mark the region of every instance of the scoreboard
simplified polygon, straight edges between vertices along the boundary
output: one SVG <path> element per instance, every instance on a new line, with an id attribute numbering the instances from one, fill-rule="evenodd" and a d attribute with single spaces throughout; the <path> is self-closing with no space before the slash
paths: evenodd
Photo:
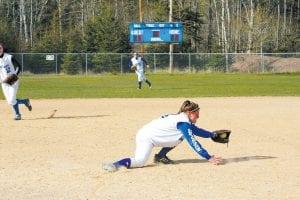
<path id="1" fill-rule="evenodd" d="M 181 22 L 156 22 L 154 23 L 130 23 L 129 27 L 130 31 L 130 43 L 182 43 L 183 39 L 183 26 Z"/>

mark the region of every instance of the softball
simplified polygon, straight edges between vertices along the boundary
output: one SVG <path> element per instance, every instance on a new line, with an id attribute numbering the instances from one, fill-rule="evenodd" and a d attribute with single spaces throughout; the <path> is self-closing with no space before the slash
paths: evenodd
<path id="1" fill-rule="evenodd" d="M 224 133 L 220 135 L 220 139 L 221 138 L 223 139 L 227 137 L 227 134 Z"/>

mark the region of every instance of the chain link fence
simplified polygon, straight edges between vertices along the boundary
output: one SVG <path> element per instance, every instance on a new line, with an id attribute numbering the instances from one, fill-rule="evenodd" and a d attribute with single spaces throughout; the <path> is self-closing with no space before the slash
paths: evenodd
<path id="1" fill-rule="evenodd" d="M 167 53 L 144 53 L 143 55 L 151 67 L 146 72 L 153 73 L 203 73 L 212 72 L 237 73 L 286 72 L 300 72 L 300 52 L 298 53 L 274 53 L 252 54 L 236 53 L 222 54 L 214 53 L 210 54 L 206 53 L 175 53 L 171 54 Z M 22 74 L 83 74 L 87 75 L 91 74 L 112 73 L 129 73 L 130 71 L 128 64 L 132 54 L 120 53 L 15 53 L 13 54 L 23 67 Z M 173 60 L 172 64 L 169 60 Z"/>

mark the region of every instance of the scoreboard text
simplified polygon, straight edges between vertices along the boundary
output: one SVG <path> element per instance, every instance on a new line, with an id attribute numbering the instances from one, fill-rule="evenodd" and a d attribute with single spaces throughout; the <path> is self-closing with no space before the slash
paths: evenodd
<path id="1" fill-rule="evenodd" d="M 182 43 L 183 37 L 183 28 L 182 23 L 178 22 L 156 22 L 154 23 L 130 23 L 130 42 L 133 43 Z"/>

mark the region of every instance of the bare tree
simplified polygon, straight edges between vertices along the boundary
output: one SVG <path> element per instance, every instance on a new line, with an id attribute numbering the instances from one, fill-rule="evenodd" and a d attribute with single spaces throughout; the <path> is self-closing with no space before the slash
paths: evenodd
<path id="1" fill-rule="evenodd" d="M 26 17 L 25 8 L 25 4 L 24 0 L 20 0 L 19 10 L 20 14 L 20 37 L 23 38 L 25 37 L 25 41 L 26 45 L 27 45 L 29 41 L 28 30 Z"/>
<path id="2" fill-rule="evenodd" d="M 35 21 L 40 22 L 42 17 L 44 14 L 44 10 L 48 2 L 48 0 L 41 0 L 40 3 L 40 5 L 37 9 L 37 14 L 38 12 L 37 16 L 37 20 Z"/>
<path id="3" fill-rule="evenodd" d="M 240 34 L 242 22 L 241 15 L 241 2 L 239 0 L 237 1 L 236 2 L 235 8 L 236 12 L 235 23 L 235 27 L 233 33 L 234 31 L 234 51 L 237 52 L 239 51 L 241 44 L 241 34 Z"/>
<path id="4" fill-rule="evenodd" d="M 278 0 L 277 3 L 277 24 L 276 28 L 277 26 L 276 31 L 276 44 L 275 46 L 277 50 L 279 46 L 279 39 L 280 35 L 279 37 L 280 32 L 279 34 L 280 26 L 280 0 Z"/>
<path id="5" fill-rule="evenodd" d="M 59 35 L 60 41 L 62 44 L 62 13 L 63 9 L 62 0 L 56 0 L 58 8 L 58 12 L 59 28 Z"/>
<path id="6" fill-rule="evenodd" d="M 225 0 L 225 9 L 227 16 L 227 35 L 226 33 L 227 40 L 226 38 L 227 43 L 230 42 L 231 40 L 230 41 L 231 35 L 231 21 L 230 10 L 228 1 L 230 0 Z M 227 49 L 227 53 L 230 47 L 228 44 L 226 46 L 228 47 L 226 47 Z"/>
<path id="7" fill-rule="evenodd" d="M 34 46 L 33 45 L 33 11 L 32 0 L 30 0 L 30 32 L 29 30 L 30 34 L 30 47 Z"/>
<path id="8" fill-rule="evenodd" d="M 226 0 L 221 0 L 221 21 L 222 37 L 222 48 L 224 53 L 227 53 L 228 51 L 227 36 L 227 34 L 225 24 L 225 3 L 224 1 Z"/>
<path id="9" fill-rule="evenodd" d="M 249 52 L 260 49 L 268 45 L 269 50 L 278 49 L 285 47 L 285 51 L 295 46 L 296 40 L 300 25 L 300 0 L 260 0 L 175 0 L 173 10 L 175 19 L 190 22 L 184 24 L 185 36 L 185 42 L 190 44 L 175 49 L 181 49 L 188 48 L 193 51 L 197 52 L 206 51 L 212 52 L 215 47 L 221 47 L 223 52 Z M 89 34 L 84 27 L 94 19 L 99 19 L 95 16 L 100 16 L 108 9 L 112 9 L 112 17 L 121 25 L 124 33 L 129 22 L 138 21 L 138 6 L 136 0 L 0 0 L 0 16 L 5 26 L 12 30 L 18 35 L 17 40 L 19 50 L 28 50 L 41 47 L 49 43 L 43 41 L 55 36 L 56 43 L 64 43 L 74 31 L 74 27 L 80 31 L 75 34 L 77 36 Z M 168 21 L 168 0 L 144 0 L 143 19 L 147 21 Z M 257 14 L 259 6 L 273 19 L 269 22 L 272 26 L 259 21 Z M 267 32 L 261 27 L 258 30 L 258 24 L 267 26 L 268 30 Z M 265 35 L 266 37 L 269 30 L 272 34 L 265 38 L 260 38 L 257 36 Z M 199 21 L 194 23 L 195 17 Z M 201 29 L 197 30 L 201 25 Z"/>
<path id="10" fill-rule="evenodd" d="M 217 5 L 216 0 L 213 0 L 214 2 L 215 13 L 216 19 L 217 32 L 218 38 L 218 43 L 220 47 L 221 45 L 221 37 L 219 25 L 219 18 L 218 9 Z"/>
<path id="11" fill-rule="evenodd" d="M 208 16 L 208 35 L 207 40 L 208 52 L 210 53 L 212 52 L 213 38 L 213 22 L 212 7 L 212 0 L 209 0 Z"/>
<path id="12" fill-rule="evenodd" d="M 83 37 L 84 35 L 84 27 L 85 21 L 86 21 L 88 16 L 87 15 L 88 11 L 87 13 L 87 1 L 85 0 L 81 0 L 80 4 L 81 12 L 81 21 L 80 19 L 81 25 L 80 23 L 81 27 L 81 33 Z"/>
<path id="13" fill-rule="evenodd" d="M 250 5 L 248 9 L 248 7 L 243 0 L 242 2 L 246 12 L 248 25 L 248 37 L 247 48 L 247 52 L 250 53 L 252 48 L 253 36 L 253 26 L 254 10 L 254 5 L 253 0 L 248 0 L 250 1 Z"/>
<path id="14" fill-rule="evenodd" d="M 283 9 L 284 9 L 283 20 L 283 27 L 282 31 L 285 36 L 286 30 L 286 23 L 287 9 L 287 5 L 286 0 L 284 0 L 284 4 Z"/>
<path id="15" fill-rule="evenodd" d="M 298 0 L 297 7 L 297 20 L 298 24 L 297 22 L 297 28 L 299 28 L 300 16 L 300 0 Z"/>

